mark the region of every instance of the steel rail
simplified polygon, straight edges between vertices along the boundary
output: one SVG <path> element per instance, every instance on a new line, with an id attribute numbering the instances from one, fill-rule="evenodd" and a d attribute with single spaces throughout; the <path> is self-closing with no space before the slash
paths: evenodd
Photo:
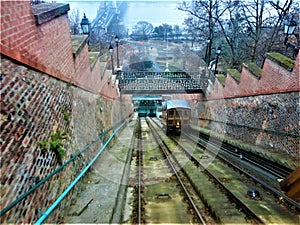
<path id="1" fill-rule="evenodd" d="M 276 189 L 267 184 L 258 178 L 247 172 L 241 168 L 235 165 L 224 157 L 219 154 L 216 155 L 216 156 L 227 163 L 235 169 L 244 174 L 255 181 L 257 183 L 261 184 L 265 189 L 269 190 L 274 194 L 278 196 L 283 198 L 287 203 L 293 206 L 298 210 L 296 211 L 300 211 L 300 204 L 295 201 L 282 193 Z M 211 147 L 216 147 L 211 143 L 207 141 L 205 143 Z M 199 138 L 190 134 L 187 137 L 191 139 L 191 136 L 196 139 L 200 139 Z M 214 153 L 212 154 L 215 154 L 213 150 L 207 149 L 209 151 Z M 194 140 L 193 140 L 193 141 L 197 142 Z M 197 143 L 199 143 L 198 141 Z"/>
<path id="2" fill-rule="evenodd" d="M 253 218 L 260 223 L 264 223 L 258 216 L 237 197 L 224 185 L 223 184 L 217 177 L 210 172 L 193 156 L 182 144 L 178 142 L 173 138 L 171 138 L 176 144 L 191 161 L 196 164 L 196 166 L 201 168 L 206 175 L 211 178 L 225 191 L 227 196 L 229 196 L 231 200 L 235 202 L 237 206 L 243 210 L 245 214 L 251 215 L 252 219 Z M 189 135 L 184 135 L 187 136 L 189 140 L 190 139 Z M 210 153 L 215 154 L 214 152 L 210 152 Z M 154 123 L 158 124 L 157 122 Z"/>
<path id="3" fill-rule="evenodd" d="M 220 147 L 221 150 L 229 153 L 238 157 L 242 157 L 243 159 L 244 160 L 256 165 L 258 167 L 281 179 L 284 178 L 290 174 L 293 170 L 285 166 L 264 158 L 258 155 L 242 149 L 228 143 L 223 142 L 221 146 Z M 209 139 L 211 144 L 213 144 L 215 140 L 220 141 L 218 138 L 214 137 L 210 137 L 206 134 L 200 133 L 199 139 L 203 140 L 205 143 Z"/>
<path id="4" fill-rule="evenodd" d="M 259 216 L 258 216 L 246 205 L 227 188 L 216 176 L 209 171 L 192 155 L 182 144 L 177 142 L 174 138 L 171 138 L 182 150 L 187 156 L 187 157 L 191 159 L 191 161 L 195 163 L 197 167 L 200 167 L 205 174 L 209 177 L 211 178 L 225 191 L 227 196 L 229 196 L 230 200 L 231 200 L 237 204 L 237 207 L 241 208 L 244 212 L 244 213 L 249 215 L 260 223 L 264 223 L 260 218 Z M 212 154 L 215 154 L 213 151 Z"/>
<path id="5" fill-rule="evenodd" d="M 138 224 L 141 224 L 142 218 L 141 212 L 142 210 L 142 192 L 141 188 L 142 182 L 142 167 L 142 141 L 141 126 L 141 122 L 139 117 L 138 137 Z"/>
<path id="6" fill-rule="evenodd" d="M 163 140 L 155 130 L 152 124 L 147 120 L 149 127 L 157 144 L 162 151 L 166 158 L 168 162 L 170 167 L 175 175 L 183 190 L 190 203 L 195 211 L 198 218 L 201 222 L 204 225 L 206 225 L 206 223 L 203 217 L 199 211 L 197 207 L 189 193 L 182 180 L 177 172 L 175 167 L 170 159 L 167 152 L 168 152 L 168 148 L 164 141 Z M 178 163 L 178 162 L 173 155 L 174 160 Z"/>

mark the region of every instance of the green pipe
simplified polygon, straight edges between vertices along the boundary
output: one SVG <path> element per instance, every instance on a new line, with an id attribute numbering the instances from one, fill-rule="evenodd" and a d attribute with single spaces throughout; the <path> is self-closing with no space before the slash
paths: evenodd
<path id="1" fill-rule="evenodd" d="M 105 149 L 109 143 L 118 131 L 125 125 L 126 121 L 116 129 L 110 137 L 105 143 L 95 156 L 90 162 L 81 172 L 75 179 L 66 189 L 58 198 L 43 214 L 34 224 L 36 225 L 40 225 L 52 212 L 57 206 L 64 198 L 69 192 L 76 184 L 87 171 L 96 160 L 101 154 Z"/>
<path id="2" fill-rule="evenodd" d="M 99 136 L 92 141 L 88 144 L 81 150 L 78 152 L 73 156 L 71 156 L 71 159 L 66 162 L 54 171 L 48 175 L 31 188 L 28 191 L 21 195 L 9 205 L 2 210 L 0 212 L 0 216 L 2 216 L 6 213 L 21 201 L 43 184 L 52 177 L 59 172 L 66 166 L 85 151 L 92 145 L 98 141 L 100 139 L 106 134 L 113 129 L 116 125 L 115 125 L 99 135 Z"/>

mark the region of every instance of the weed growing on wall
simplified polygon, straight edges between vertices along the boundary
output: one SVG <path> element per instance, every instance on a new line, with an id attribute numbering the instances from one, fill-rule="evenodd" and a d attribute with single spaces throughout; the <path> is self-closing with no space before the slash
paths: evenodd
<path id="1" fill-rule="evenodd" d="M 67 136 L 66 132 L 59 130 L 55 131 L 54 131 L 51 133 L 50 140 L 38 142 L 40 148 L 42 152 L 50 151 L 54 153 L 59 163 L 62 164 L 63 160 L 63 159 L 65 156 L 65 150 L 63 147 L 64 143 L 62 142 L 65 140 L 67 140 Z"/>

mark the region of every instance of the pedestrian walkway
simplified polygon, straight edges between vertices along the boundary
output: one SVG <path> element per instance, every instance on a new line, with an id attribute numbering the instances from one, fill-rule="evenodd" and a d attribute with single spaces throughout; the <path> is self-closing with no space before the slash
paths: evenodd
<path id="1" fill-rule="evenodd" d="M 81 193 L 77 193 L 77 199 L 76 203 L 66 210 L 64 217 L 64 221 L 66 224 L 77 223 L 98 223 L 109 224 L 112 217 L 117 200 L 119 188 L 122 183 L 122 176 L 127 162 L 126 161 L 128 153 L 129 153 L 131 140 L 134 133 L 135 124 L 137 120 L 133 119 L 124 130 L 121 131 L 116 137 L 113 145 L 104 151 L 100 157 L 96 161 L 88 175 L 88 178 L 83 181 L 86 188 Z"/>

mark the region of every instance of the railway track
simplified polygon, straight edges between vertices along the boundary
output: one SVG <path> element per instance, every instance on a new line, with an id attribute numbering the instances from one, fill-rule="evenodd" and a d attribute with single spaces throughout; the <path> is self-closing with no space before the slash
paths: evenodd
<path id="1" fill-rule="evenodd" d="M 259 199 L 247 197 L 247 189 L 256 185 L 255 180 L 251 180 L 231 166 L 224 164 L 223 158 L 216 158 L 208 167 L 206 162 L 217 156 L 212 149 L 210 153 L 207 146 L 203 148 L 195 138 L 194 142 L 187 137 L 181 138 L 180 142 L 165 135 L 160 126 L 148 118 L 138 118 L 131 122 L 129 127 L 124 128 L 123 132 L 119 134 L 115 142 L 95 165 L 97 168 L 89 178 L 87 185 L 88 193 L 81 193 L 86 197 L 79 201 L 87 202 L 83 208 L 78 204 L 74 209 L 75 214 L 69 214 L 65 222 L 88 222 L 130 223 L 134 224 L 161 223 L 223 224 L 233 223 L 240 224 L 296 224 L 300 219 L 282 204 L 286 199 L 275 197 L 259 183 L 258 189 L 261 195 Z"/>
<path id="2" fill-rule="evenodd" d="M 132 171 L 135 175 L 130 178 L 133 189 L 132 199 L 130 204 L 133 208 L 130 221 L 135 224 L 152 223 L 189 223 L 206 224 L 204 219 L 197 207 L 205 205 L 194 200 L 196 193 L 190 194 L 192 188 L 188 181 L 182 179 L 182 173 L 180 176 L 178 172 L 180 166 L 173 161 L 168 154 L 167 146 L 163 145 L 159 139 L 159 135 L 147 122 L 144 118 L 140 118 L 138 129 L 136 131 L 136 140 L 133 153 L 135 159 Z"/>
<path id="3" fill-rule="evenodd" d="M 210 150 L 209 143 L 204 146 L 193 140 L 193 145 L 185 145 L 192 140 L 190 140 L 191 133 L 186 136 L 181 135 L 179 138 L 187 140 L 182 143 L 175 140 L 177 144 L 177 148 L 179 148 L 183 151 L 187 158 L 191 159 L 196 166 L 201 167 L 201 164 L 205 164 L 205 167 L 202 167 L 203 172 L 208 173 L 212 172 L 212 176 L 216 177 L 215 181 L 221 186 L 225 186 L 224 189 L 228 189 L 227 193 L 229 199 L 233 200 L 243 211 L 251 217 L 256 219 L 262 223 L 270 223 L 268 212 L 264 213 L 263 207 L 267 208 L 271 207 L 270 212 L 274 214 L 274 218 L 270 219 L 274 223 L 290 223 L 297 223 L 299 220 L 299 204 L 290 199 L 279 191 L 268 185 L 256 177 L 241 169 L 232 162 L 226 159 L 226 156 L 217 151 Z M 253 198 L 247 195 L 247 189 L 251 187 L 251 189 L 257 188 L 261 195 L 257 197 Z M 244 195 L 231 188 L 237 186 L 241 185 L 241 190 L 244 190 Z M 222 167 L 222 163 L 224 168 L 222 172 L 223 174 L 218 173 L 213 167 Z M 215 158 L 209 167 L 206 164 L 206 158 Z M 231 179 L 237 180 L 234 182 L 230 181 L 229 175 L 231 173 L 235 174 Z M 219 147 L 221 143 L 216 143 L 215 147 Z M 282 210 L 290 211 L 286 213 L 280 212 Z M 161 127 L 161 125 L 156 120 L 157 126 Z M 239 180 L 241 180 L 242 184 L 238 184 Z M 195 136 L 194 139 L 199 140 Z M 281 210 L 277 210 L 280 206 Z"/>
<path id="4" fill-rule="evenodd" d="M 211 139 L 206 136 L 208 135 L 200 134 L 199 138 L 190 134 L 185 134 L 185 137 L 193 142 L 198 145 L 199 145 L 214 154 L 215 154 L 213 147 L 220 148 L 221 152 L 215 156 L 217 157 L 231 167 L 253 180 L 256 184 L 260 184 L 265 190 L 272 193 L 276 196 L 285 201 L 288 207 L 292 207 L 296 212 L 300 213 L 300 205 L 296 202 L 285 195 L 279 190 L 268 184 L 264 180 L 242 167 L 237 165 L 234 161 L 228 159 L 228 155 L 226 153 L 236 157 L 237 161 L 243 160 L 248 162 L 254 166 L 257 166 L 264 171 L 269 173 L 273 175 L 277 178 L 285 178 L 281 176 L 286 176 L 292 171 L 288 167 L 282 166 L 256 155 L 246 151 L 238 148 L 226 143 L 222 144 L 223 145 L 216 144 L 216 139 Z M 244 157 L 239 157 L 241 153 Z"/>
<path id="5" fill-rule="evenodd" d="M 246 161 L 267 172 L 271 174 L 277 178 L 278 179 L 283 179 L 290 174 L 293 170 L 283 165 L 281 165 L 265 158 L 255 153 L 247 151 L 237 147 L 223 141 L 219 149 L 230 154 L 238 158 L 243 159 L 243 161 Z M 205 143 L 210 143 L 211 145 L 215 145 L 215 143 L 221 142 L 217 139 L 208 135 L 201 133 L 197 132 L 199 133 L 199 140 Z"/>
<path id="6" fill-rule="evenodd" d="M 204 225 L 206 224 L 204 217 L 200 212 L 190 193 L 183 180 L 177 171 L 180 171 L 181 166 L 179 162 L 178 162 L 176 158 L 171 159 L 172 153 L 170 156 L 170 151 L 169 147 L 168 147 L 160 136 L 160 135 L 155 129 L 148 119 L 148 124 L 154 137 L 156 142 L 159 146 L 164 155 L 165 159 L 166 159 L 169 166 L 172 171 L 172 172 L 176 177 L 184 194 L 188 201 L 191 207 L 194 212 L 196 219 L 196 221 Z"/>
<path id="7" fill-rule="evenodd" d="M 196 168 L 200 168 L 197 171 L 193 170 L 190 165 L 185 170 L 185 174 L 190 177 L 190 181 L 193 185 L 196 190 L 199 190 L 198 183 L 192 180 L 193 175 L 190 175 L 196 172 L 200 173 L 200 171 L 206 176 L 207 182 L 209 182 L 215 186 L 217 191 L 221 192 L 222 198 L 220 205 L 222 201 L 226 205 L 230 205 L 233 209 L 229 209 L 230 213 L 215 216 L 218 223 L 219 222 L 224 223 L 232 222 L 233 217 L 247 218 L 244 220 L 238 222 L 245 223 L 262 224 L 263 222 L 260 217 L 255 214 L 251 208 L 250 208 L 241 201 L 240 201 L 239 197 L 234 194 L 215 174 L 206 169 L 206 166 L 201 163 L 193 155 L 190 150 L 186 149 L 182 144 L 173 139 L 172 140 L 175 144 L 177 151 L 172 151 L 172 156 L 177 158 L 181 158 L 185 157 L 192 162 Z M 215 214 L 214 210 L 215 209 L 211 208 L 212 214 Z M 157 128 L 161 127 L 156 121 Z M 213 198 L 218 198 L 216 194 Z M 201 195 L 200 191 L 198 191 L 198 194 Z M 212 208 L 208 204 L 207 207 Z M 184 164 L 188 164 L 185 161 Z M 232 205 L 234 203 L 234 208 Z"/>

